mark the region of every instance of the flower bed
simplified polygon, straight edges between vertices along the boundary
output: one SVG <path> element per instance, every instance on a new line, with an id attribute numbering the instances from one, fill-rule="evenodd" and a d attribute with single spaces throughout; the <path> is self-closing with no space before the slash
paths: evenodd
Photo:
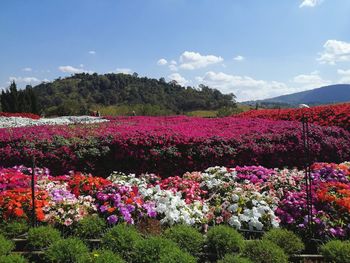
<path id="1" fill-rule="evenodd" d="M 304 175 L 303 171 L 283 169 L 269 169 L 259 166 L 246 166 L 233 168 L 211 167 L 202 172 L 185 173 L 182 177 L 172 177 L 164 179 L 152 174 L 144 174 L 139 176 L 113 173 L 106 179 L 75 173 L 58 177 L 51 177 L 47 169 L 36 169 L 36 215 L 40 222 L 61 227 L 73 227 L 82 219 L 91 214 L 97 214 L 111 226 L 119 223 L 136 224 L 146 219 L 158 219 L 162 225 L 186 224 L 205 228 L 220 224 L 225 224 L 240 229 L 263 231 L 282 226 L 305 236 L 307 223 L 306 198 L 303 179 Z M 349 205 L 350 193 L 350 163 L 337 164 L 317 163 L 312 168 L 313 184 L 313 225 L 316 236 L 323 239 L 334 237 L 344 238 L 350 235 L 350 209 Z M 31 197 L 28 183 L 30 170 L 22 166 L 0 170 L 0 179 L 4 182 L 13 175 L 13 181 L 0 192 L 0 218 L 4 221 L 21 219 L 28 220 L 31 209 Z"/>
<path id="2" fill-rule="evenodd" d="M 90 125 L 54 126 L 45 126 L 4 129 L 0 129 L 0 163 L 5 166 L 12 166 L 22 164 L 29 166 L 34 155 L 38 165 L 49 167 L 54 174 L 66 173 L 71 170 L 90 172 L 96 175 L 105 176 L 115 170 L 130 173 L 154 172 L 163 176 L 180 175 L 187 171 L 201 170 L 213 165 L 231 166 L 240 165 L 263 165 L 267 167 L 301 167 L 304 161 L 300 154 L 303 150 L 303 146 L 301 134 L 301 126 L 299 122 L 260 120 L 232 118 L 209 119 L 185 117 L 120 117 L 110 118 L 110 122 Z M 310 130 L 311 161 L 317 161 L 338 163 L 350 159 L 350 133 L 340 128 L 311 125 Z"/>
<path id="3" fill-rule="evenodd" d="M 36 120 L 40 119 L 40 116 L 32 113 L 12 113 L 4 112 L 0 112 L 0 117 L 13 117 L 28 118 Z"/>
<path id="4" fill-rule="evenodd" d="M 310 122 L 316 124 L 324 126 L 336 126 L 341 127 L 347 130 L 350 130 L 350 102 L 345 104 L 330 105 L 313 107 L 309 109 L 304 108 L 300 109 L 275 109 L 257 110 L 253 110 L 239 114 L 237 117 L 250 118 L 258 118 L 274 120 L 278 120 L 301 121 L 303 116 L 307 116 Z"/>
<path id="5" fill-rule="evenodd" d="M 15 115 L 17 114 L 6 114 L 2 117 L 0 113 L 0 128 L 11 128 L 31 126 L 54 125 L 67 125 L 81 123 L 87 124 L 104 122 L 108 121 L 100 117 L 82 116 L 67 116 L 52 118 L 36 118 L 34 114 L 34 116 L 22 114 Z"/>

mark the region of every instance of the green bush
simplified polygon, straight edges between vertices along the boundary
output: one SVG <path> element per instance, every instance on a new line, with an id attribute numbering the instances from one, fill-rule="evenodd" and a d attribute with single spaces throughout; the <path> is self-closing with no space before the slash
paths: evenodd
<path id="1" fill-rule="evenodd" d="M 20 236 L 24 234 L 28 231 L 29 227 L 26 221 L 14 221 L 12 222 L 6 223 L 3 227 L 3 231 L 4 235 L 8 238 L 15 238 Z"/>
<path id="2" fill-rule="evenodd" d="M 222 258 L 225 254 L 230 253 L 236 253 L 240 252 L 244 245 L 244 240 L 242 236 L 234 229 L 228 226 L 214 226 L 208 231 L 207 236 L 207 247 L 210 253 L 214 253 L 217 259 Z"/>
<path id="3" fill-rule="evenodd" d="M 0 256 L 5 255 L 6 255 L 11 252 L 14 248 L 15 246 L 13 241 L 9 240 L 8 240 L 2 235 L 0 235 Z"/>
<path id="4" fill-rule="evenodd" d="M 349 241 L 332 240 L 323 245 L 320 250 L 322 254 L 325 258 L 326 262 L 341 263 L 350 263 L 350 241 Z"/>
<path id="5" fill-rule="evenodd" d="M 288 258 L 286 254 L 284 252 L 282 248 L 268 240 L 250 240 L 252 241 L 247 241 L 242 254 L 243 256 L 248 258 L 254 262 L 255 263 L 286 263 L 288 262 Z"/>
<path id="6" fill-rule="evenodd" d="M 291 231 L 283 229 L 273 229 L 269 231 L 263 236 L 263 240 L 268 240 L 274 243 L 283 249 L 286 254 L 290 256 L 291 255 L 298 253 L 304 250 L 306 248 L 305 247 L 301 239 L 295 234 Z"/>
<path id="7" fill-rule="evenodd" d="M 137 243 L 135 250 L 135 257 L 133 258 L 133 262 L 138 263 L 151 263 L 155 262 L 166 263 L 174 262 L 181 263 L 187 263 L 196 262 L 195 258 L 180 249 L 177 244 L 170 240 L 160 237 L 151 237 L 141 241 Z"/>
<path id="8" fill-rule="evenodd" d="M 105 220 L 97 216 L 88 216 L 79 221 L 74 232 L 75 232 L 75 235 L 81 238 L 85 239 L 100 238 L 102 234 L 106 228 L 106 225 Z"/>
<path id="9" fill-rule="evenodd" d="M 92 253 L 84 255 L 84 256 L 79 259 L 79 263 L 123 263 L 125 262 L 120 256 L 109 250 L 94 250 Z"/>
<path id="10" fill-rule="evenodd" d="M 84 257 L 88 253 L 88 249 L 86 245 L 80 240 L 76 238 L 68 238 L 66 239 L 62 239 L 55 242 L 51 244 L 47 250 L 45 252 L 45 256 L 49 261 L 54 262 L 60 263 L 71 262 L 79 262 L 83 256 Z"/>
<path id="11" fill-rule="evenodd" d="M 102 243 L 103 247 L 119 254 L 128 261 L 133 258 L 133 253 L 137 242 L 139 242 L 142 238 L 138 232 L 133 226 L 129 226 L 124 224 L 118 224 L 118 225 L 109 230 L 102 238 Z"/>
<path id="12" fill-rule="evenodd" d="M 14 254 L 10 254 L 12 255 L 6 255 L 0 256 L 0 263 L 27 263 L 28 261 L 27 259 L 20 255 Z"/>
<path id="13" fill-rule="evenodd" d="M 28 234 L 28 244 L 31 248 L 38 249 L 38 250 L 46 248 L 56 241 L 60 239 L 61 239 L 60 232 L 56 229 L 55 229 L 50 226 L 42 226 L 38 227 L 29 229 Z"/>
<path id="14" fill-rule="evenodd" d="M 178 225 L 172 227 L 168 229 L 164 232 L 164 236 L 178 244 L 178 245 L 182 250 L 186 251 L 191 254 L 194 255 L 201 252 L 204 244 L 204 238 L 202 234 L 196 229 L 192 227 L 184 225 Z"/>
<path id="15" fill-rule="evenodd" d="M 253 263 L 252 261 L 247 258 L 246 258 L 231 254 L 226 254 L 223 259 L 222 259 L 216 262 L 221 263 Z"/>

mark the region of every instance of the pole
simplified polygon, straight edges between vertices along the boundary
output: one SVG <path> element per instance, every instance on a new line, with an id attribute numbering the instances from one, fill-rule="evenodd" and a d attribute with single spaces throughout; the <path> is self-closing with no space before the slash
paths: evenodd
<path id="1" fill-rule="evenodd" d="M 306 116 L 304 112 L 303 114 L 302 121 L 303 132 L 303 136 L 302 137 L 304 146 L 305 162 L 304 171 L 305 169 L 305 174 L 306 196 L 306 206 L 307 210 L 308 228 L 308 233 L 311 239 L 313 237 L 313 233 L 312 229 L 313 225 L 312 202 L 312 187 L 311 166 L 310 155 L 309 128 L 308 116 Z"/>
<path id="2" fill-rule="evenodd" d="M 33 155 L 32 162 L 32 166 L 31 183 L 31 188 L 32 206 L 32 210 L 31 221 L 32 227 L 35 227 L 36 225 L 36 216 L 35 207 L 36 209 L 35 200 L 35 158 Z"/>

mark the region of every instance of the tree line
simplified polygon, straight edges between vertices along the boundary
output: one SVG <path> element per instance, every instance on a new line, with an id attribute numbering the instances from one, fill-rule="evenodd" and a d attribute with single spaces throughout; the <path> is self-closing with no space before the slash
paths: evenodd
<path id="1" fill-rule="evenodd" d="M 63 78 L 59 78 L 51 82 L 46 83 L 42 83 L 34 87 L 28 86 L 23 90 L 18 91 L 14 82 L 11 85 L 7 91 L 3 91 L 1 97 L 2 111 L 17 112 L 19 111 L 36 113 L 41 112 L 47 116 L 58 115 L 77 115 L 88 114 L 92 109 L 97 110 L 100 108 L 114 106 L 118 107 L 125 106 L 131 109 L 138 107 L 137 105 L 147 105 L 147 111 L 156 114 L 182 114 L 186 112 L 200 110 L 217 110 L 223 108 L 232 108 L 236 107 L 235 98 L 234 94 L 222 94 L 219 90 L 210 88 L 202 84 L 197 88 L 188 86 L 186 87 L 180 85 L 175 81 L 167 82 L 164 78 L 156 79 L 144 77 L 139 77 L 135 72 L 133 75 L 118 73 L 120 74 L 105 74 L 103 75 L 82 73 Z"/>
<path id="2" fill-rule="evenodd" d="M 28 85 L 24 90 L 18 90 L 15 82 L 13 81 L 7 90 L 2 90 L 0 98 L 1 107 L 1 111 L 5 112 L 16 113 L 20 112 L 21 113 L 30 113 L 39 114 L 40 112 L 37 96 L 33 90 L 32 86 Z"/>

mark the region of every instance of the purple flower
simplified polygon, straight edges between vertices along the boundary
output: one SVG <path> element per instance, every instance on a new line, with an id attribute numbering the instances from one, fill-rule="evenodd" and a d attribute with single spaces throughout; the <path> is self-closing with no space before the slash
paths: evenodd
<path id="1" fill-rule="evenodd" d="M 113 225 L 117 223 L 118 221 L 118 217 L 116 215 L 112 215 L 107 218 L 108 223 Z"/>
<path id="2" fill-rule="evenodd" d="M 103 213 L 108 210 L 107 206 L 103 205 L 101 206 L 100 207 L 100 211 Z"/>

